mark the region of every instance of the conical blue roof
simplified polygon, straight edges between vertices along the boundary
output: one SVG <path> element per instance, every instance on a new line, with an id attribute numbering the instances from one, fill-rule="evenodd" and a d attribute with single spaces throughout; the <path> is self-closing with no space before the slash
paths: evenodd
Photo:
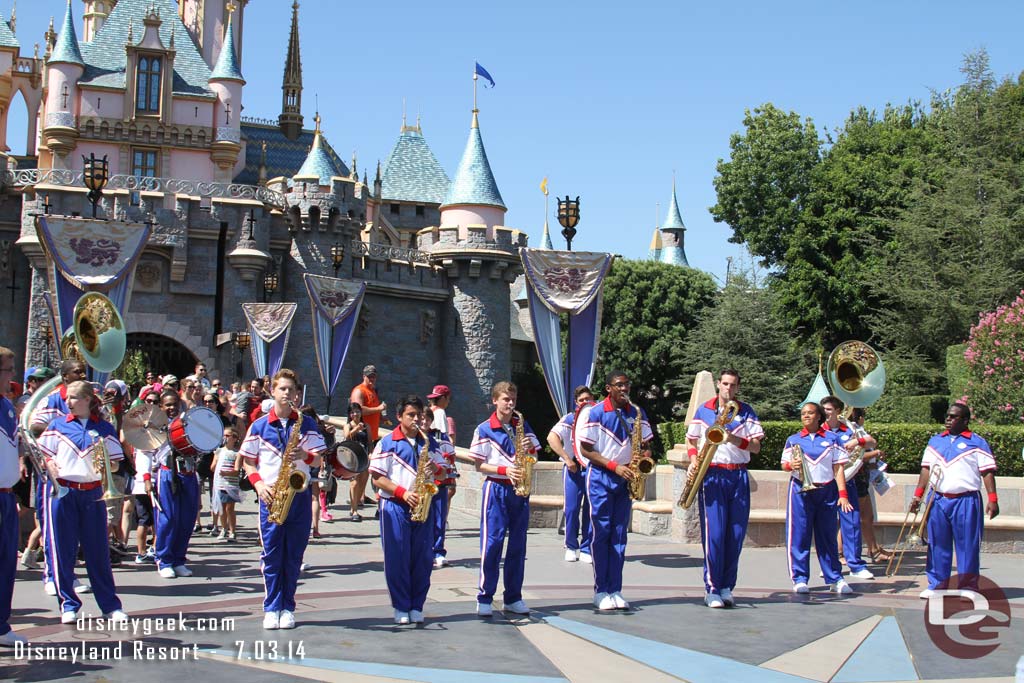
<path id="1" fill-rule="evenodd" d="M 830 394 L 829 389 L 820 370 L 819 371 L 805 399 L 800 403 L 798 407 L 802 407 L 806 403 L 812 402 L 820 404 L 821 400 Z"/>
<path id="2" fill-rule="evenodd" d="M 220 54 L 209 80 L 236 80 L 245 83 L 238 64 L 232 25 L 233 11 L 228 15 L 228 21 Z"/>
<path id="3" fill-rule="evenodd" d="M 553 244 L 550 236 L 547 219 L 545 220 L 542 238 L 540 248 L 542 249 L 553 250 Z"/>
<path id="4" fill-rule="evenodd" d="M 474 111 L 470 135 L 454 180 L 451 184 L 442 207 L 457 205 L 473 205 L 494 206 L 502 209 L 506 209 L 489 165 L 478 123 L 478 114 Z"/>
<path id="5" fill-rule="evenodd" d="M 387 161 L 383 172 L 381 195 L 384 200 L 419 202 L 434 204 L 440 204 L 445 200 L 450 184 L 449 178 L 437 160 L 422 134 L 420 126 L 411 127 L 403 126 L 401 134 Z"/>
<path id="6" fill-rule="evenodd" d="M 673 182 L 672 194 L 667 216 L 665 222 L 660 228 L 662 231 L 683 230 L 687 230 L 683 222 L 678 205 L 676 193 L 675 183 Z"/>
<path id="7" fill-rule="evenodd" d="M 48 61 L 49 64 L 62 63 L 76 64 L 84 67 L 85 64 L 80 50 L 72 14 L 71 1 L 68 0 L 65 15 L 64 22 Z"/>
<path id="8" fill-rule="evenodd" d="M 312 178 L 318 179 L 319 184 L 326 186 L 331 184 L 331 178 L 337 176 L 341 178 L 342 174 L 333 161 L 328 151 L 329 146 L 319 128 L 320 119 L 318 114 L 316 120 L 317 127 L 314 136 L 313 143 L 305 161 L 293 178 L 298 180 Z"/>
<path id="9" fill-rule="evenodd" d="M 20 45 L 13 31 L 11 30 L 9 22 L 3 19 L 1 14 L 0 16 L 0 47 L 6 47 L 19 48 Z"/>
<path id="10" fill-rule="evenodd" d="M 678 205 L 675 183 L 673 180 L 672 194 L 665 223 L 660 227 L 659 233 L 665 233 L 658 258 L 661 262 L 672 265 L 689 267 L 684 248 L 684 235 L 686 228 L 682 220 Z"/>

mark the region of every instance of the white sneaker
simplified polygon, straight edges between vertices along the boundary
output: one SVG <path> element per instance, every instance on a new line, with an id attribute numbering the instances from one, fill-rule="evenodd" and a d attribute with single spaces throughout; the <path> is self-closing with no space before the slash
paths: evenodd
<path id="1" fill-rule="evenodd" d="M 394 622 L 399 625 L 406 625 L 410 623 L 410 613 L 398 610 L 394 610 Z"/>
<path id="2" fill-rule="evenodd" d="M 434 558 L 433 564 L 434 568 L 442 568 L 450 565 L 444 556 L 438 556 Z"/>
<path id="3" fill-rule="evenodd" d="M 721 599 L 727 607 L 735 607 L 735 599 L 730 589 L 726 588 L 722 588 L 720 592 Z"/>
<path id="4" fill-rule="evenodd" d="M 504 605 L 504 611 L 509 611 L 516 614 L 527 615 L 530 613 L 530 609 L 522 599 L 509 604 Z"/>
<path id="5" fill-rule="evenodd" d="M 593 564 L 593 559 L 591 553 L 585 553 L 581 551 L 579 557 L 579 561 L 583 563 L 589 564 Z"/>
<path id="6" fill-rule="evenodd" d="M 219 540 L 223 540 L 227 538 L 227 533 L 225 530 L 221 530 L 219 534 L 215 537 Z"/>
<path id="7" fill-rule="evenodd" d="M 44 591 L 47 595 L 52 596 L 57 596 L 57 591 L 55 583 L 52 581 L 44 583 Z"/>
<path id="8" fill-rule="evenodd" d="M 491 603 L 483 603 L 477 602 L 476 612 L 479 617 L 492 617 L 493 613 L 493 609 Z"/>
<path id="9" fill-rule="evenodd" d="M 929 599 L 935 594 L 934 590 L 929 588 L 922 591 L 919 595 L 919 599 Z"/>
<path id="10" fill-rule="evenodd" d="M 21 563 L 24 568 L 29 569 L 38 569 L 38 563 L 35 557 L 35 552 L 27 549 L 21 554 Z"/>
<path id="11" fill-rule="evenodd" d="M 409 617 L 412 623 L 417 624 L 424 622 L 424 616 L 422 612 L 417 610 L 411 610 L 409 613 Z"/>
<path id="12" fill-rule="evenodd" d="M 12 630 L 5 633 L 7 634 L 0 635 L 0 645 L 5 646 L 10 646 L 12 647 L 19 644 L 24 644 L 28 642 L 27 638 L 19 635 Z"/>
<path id="13" fill-rule="evenodd" d="M 857 578 L 867 580 L 874 579 L 875 575 L 866 567 L 856 572 L 851 572 L 850 576 Z"/>
<path id="14" fill-rule="evenodd" d="M 605 598 L 608 597 L 608 593 L 595 593 L 593 600 L 593 605 L 599 608 Z"/>
<path id="15" fill-rule="evenodd" d="M 193 576 L 193 571 L 188 568 L 184 565 L 179 565 L 172 568 L 176 576 L 183 577 L 189 577 Z"/>
<path id="16" fill-rule="evenodd" d="M 708 593 L 705 595 L 704 602 L 708 607 L 718 609 L 723 608 L 725 604 L 721 596 L 716 593 Z"/>
<path id="17" fill-rule="evenodd" d="M 280 613 L 275 611 L 269 611 L 264 613 L 263 628 L 266 630 L 275 630 L 280 628 Z"/>
<path id="18" fill-rule="evenodd" d="M 566 549 L 564 555 L 564 561 L 569 562 L 574 562 L 578 561 L 577 551 L 570 549 Z"/>
<path id="19" fill-rule="evenodd" d="M 177 577 L 177 575 L 173 568 L 165 566 L 159 569 L 158 572 L 159 576 L 166 579 L 173 579 Z"/>
<path id="20" fill-rule="evenodd" d="M 845 580 L 841 579 L 831 586 L 831 592 L 838 594 L 850 594 L 853 592 L 852 589 Z"/>
<path id="21" fill-rule="evenodd" d="M 799 594 L 806 594 L 809 592 L 808 585 L 804 582 L 799 582 L 793 586 L 793 592 Z"/>
<path id="22" fill-rule="evenodd" d="M 282 629 L 291 629 L 295 628 L 296 624 L 294 613 L 288 610 L 284 610 L 280 612 L 279 621 L 279 627 Z"/>
<path id="23" fill-rule="evenodd" d="M 61 614 L 61 624 L 75 624 L 77 620 L 77 611 L 66 611 Z"/>
<path id="24" fill-rule="evenodd" d="M 599 594 L 603 596 L 596 607 L 602 611 L 612 611 L 617 609 L 616 603 L 612 595 L 604 593 L 605 594 Z"/>
<path id="25" fill-rule="evenodd" d="M 300 564 L 300 572 L 306 571 L 310 566 L 308 563 L 304 562 Z"/>
<path id="26" fill-rule="evenodd" d="M 75 592 L 80 593 L 91 593 L 91 586 L 83 584 L 79 579 L 75 579 L 73 585 Z"/>
<path id="27" fill-rule="evenodd" d="M 610 595 L 615 603 L 616 609 L 624 610 L 628 610 L 630 606 L 628 602 L 622 595 L 620 592 L 616 592 Z"/>
<path id="28" fill-rule="evenodd" d="M 118 609 L 111 612 L 104 614 L 104 617 L 108 623 L 124 623 L 128 622 L 129 617 L 123 610 Z"/>

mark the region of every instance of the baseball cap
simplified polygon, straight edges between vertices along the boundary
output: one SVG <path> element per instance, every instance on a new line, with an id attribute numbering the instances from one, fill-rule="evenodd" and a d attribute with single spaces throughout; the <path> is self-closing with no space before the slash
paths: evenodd
<path id="1" fill-rule="evenodd" d="M 175 384 L 179 383 L 179 379 L 175 375 L 169 374 L 162 377 L 162 384 L 165 385 L 171 384 Z"/>
<path id="2" fill-rule="evenodd" d="M 31 367 L 26 372 L 25 378 L 26 384 L 29 378 L 44 381 L 53 378 L 56 374 L 54 370 L 48 367 L 43 366 L 41 367 Z"/>
<path id="3" fill-rule="evenodd" d="M 378 374 L 375 365 L 371 364 L 364 366 L 362 373 L 365 376 Z"/>
<path id="4" fill-rule="evenodd" d="M 118 379 L 114 379 L 107 382 L 104 388 L 108 390 L 111 389 L 116 389 L 119 395 L 123 396 L 127 394 L 128 390 L 126 383 Z"/>
<path id="5" fill-rule="evenodd" d="M 447 385 L 435 385 L 432 391 L 427 396 L 428 399 L 433 399 L 448 396 L 452 393 Z"/>

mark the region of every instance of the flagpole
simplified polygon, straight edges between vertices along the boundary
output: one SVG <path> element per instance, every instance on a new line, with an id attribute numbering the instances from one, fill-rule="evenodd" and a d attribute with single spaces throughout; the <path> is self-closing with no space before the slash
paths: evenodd
<path id="1" fill-rule="evenodd" d="M 474 114 L 478 112 L 477 103 L 477 84 L 478 76 L 475 69 L 473 75 L 473 112 Z"/>

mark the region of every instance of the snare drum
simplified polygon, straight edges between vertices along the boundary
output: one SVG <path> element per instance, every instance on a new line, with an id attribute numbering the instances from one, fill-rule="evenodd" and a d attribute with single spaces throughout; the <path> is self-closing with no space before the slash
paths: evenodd
<path id="1" fill-rule="evenodd" d="M 212 452 L 222 445 L 223 439 L 223 423 L 219 416 L 211 409 L 204 407 L 195 407 L 176 418 L 170 424 L 168 430 L 169 440 L 174 449 L 180 454 L 194 457 L 204 453 Z"/>

